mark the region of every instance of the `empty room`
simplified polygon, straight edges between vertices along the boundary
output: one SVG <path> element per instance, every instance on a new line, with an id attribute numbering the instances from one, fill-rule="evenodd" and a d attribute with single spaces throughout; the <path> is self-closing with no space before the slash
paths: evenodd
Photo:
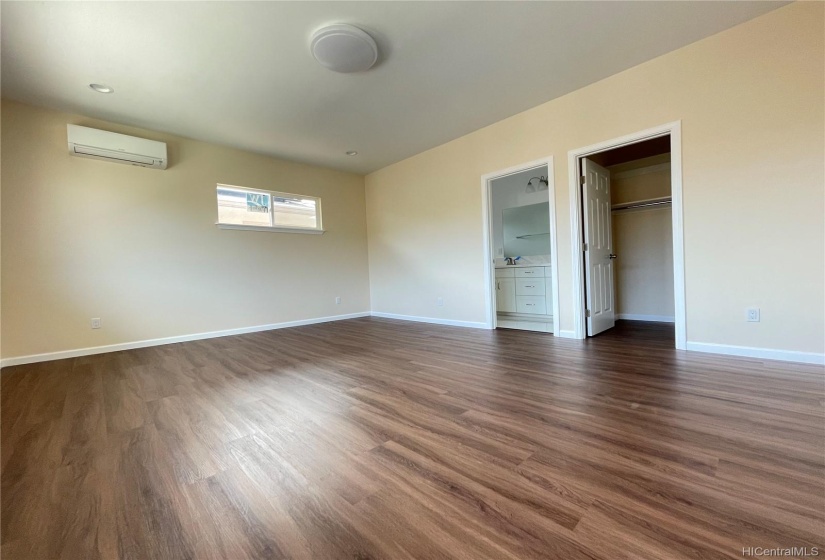
<path id="1" fill-rule="evenodd" d="M 683 1 L 38 2 L 3 0 L 0 7 L 0 552 L 3 560 L 222 559 L 711 560 L 825 555 L 825 1 Z"/>

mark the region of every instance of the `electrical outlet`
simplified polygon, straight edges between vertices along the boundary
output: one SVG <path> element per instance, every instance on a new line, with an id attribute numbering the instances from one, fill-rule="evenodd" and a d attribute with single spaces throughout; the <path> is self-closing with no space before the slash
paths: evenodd
<path id="1" fill-rule="evenodd" d="M 746 311 L 746 320 L 749 322 L 760 322 L 760 308 L 748 308 Z"/>
<path id="2" fill-rule="evenodd" d="M 444 301 L 442 297 L 438 297 L 436 302 L 437 306 L 441 307 L 444 305 Z"/>
<path id="3" fill-rule="evenodd" d="M 342 300 L 341 301 L 341 297 L 335 297 L 335 304 L 340 305 Z"/>
<path id="4" fill-rule="evenodd" d="M 91 328 L 94 329 L 100 329 L 101 327 L 101 319 L 99 318 L 92 318 L 91 321 Z"/>

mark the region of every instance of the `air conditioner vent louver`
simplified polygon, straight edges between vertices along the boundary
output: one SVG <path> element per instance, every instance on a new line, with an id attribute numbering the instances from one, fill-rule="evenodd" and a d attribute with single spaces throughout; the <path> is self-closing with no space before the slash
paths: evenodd
<path id="1" fill-rule="evenodd" d="M 85 146 L 74 145 L 74 155 L 80 155 L 96 157 L 114 160 L 121 162 L 149 166 L 155 166 L 156 160 L 152 158 L 123 152 L 118 152 Z"/>
<path id="2" fill-rule="evenodd" d="M 167 168 L 167 152 L 165 143 L 73 125 L 68 125 L 67 129 L 68 137 L 68 146 L 70 155 L 132 165 L 162 169 Z"/>

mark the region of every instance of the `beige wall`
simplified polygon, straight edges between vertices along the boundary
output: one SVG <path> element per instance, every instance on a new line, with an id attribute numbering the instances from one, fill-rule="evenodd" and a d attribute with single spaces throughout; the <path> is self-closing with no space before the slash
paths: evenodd
<path id="1" fill-rule="evenodd" d="M 12 357 L 368 311 L 369 300 L 363 176 L 297 164 L 186 139 L 121 126 L 16 103 L 2 102 L 2 358 Z M 323 201 L 324 236 L 224 230 L 217 229 L 215 184 L 220 183 L 320 196 Z M 161 171 L 68 156 L 66 135 L 67 122 L 168 142 L 170 169 Z M 91 331 L 89 319 L 100 316 L 104 328 Z M 343 297 L 341 306 L 333 303 L 336 296 Z"/>
<path id="2" fill-rule="evenodd" d="M 666 196 L 671 196 L 671 171 L 662 167 L 670 164 L 671 159 L 669 153 L 610 166 L 606 168 L 611 172 L 611 186 L 616 187 L 611 189 L 611 205 Z"/>
<path id="3" fill-rule="evenodd" d="M 672 213 L 670 205 L 618 211 L 612 214 L 613 248 L 618 257 L 615 262 L 615 292 L 616 310 L 619 315 L 631 315 L 637 319 L 641 316 L 673 320 L 675 312 L 674 305 Z M 671 196 L 671 170 L 660 166 L 669 162 L 669 154 L 609 167 L 611 174 L 611 203 L 616 204 Z M 634 174 L 640 170 L 645 174 Z"/>
<path id="4" fill-rule="evenodd" d="M 825 223 L 825 179 L 823 172 L 825 104 L 823 20 L 825 4 L 809 2 L 790 5 L 366 176 L 372 307 L 373 311 L 477 322 L 485 320 L 480 176 L 546 156 L 554 155 L 559 252 L 560 328 L 567 332 L 573 328 L 567 151 L 682 119 L 687 325 L 687 341 L 822 353 L 824 349 Z M 745 323 L 745 307 L 758 306 L 762 311 L 761 323 Z M 444 307 L 435 306 L 438 295 L 444 297 Z"/>

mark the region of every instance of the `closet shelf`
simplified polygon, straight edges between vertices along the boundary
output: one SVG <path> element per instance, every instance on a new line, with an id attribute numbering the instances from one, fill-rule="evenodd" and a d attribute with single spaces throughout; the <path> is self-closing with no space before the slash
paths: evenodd
<path id="1" fill-rule="evenodd" d="M 663 205 L 672 204 L 672 196 L 666 196 L 630 202 L 616 204 L 611 207 L 611 211 L 617 211 L 634 209 L 638 208 L 653 207 Z"/>

